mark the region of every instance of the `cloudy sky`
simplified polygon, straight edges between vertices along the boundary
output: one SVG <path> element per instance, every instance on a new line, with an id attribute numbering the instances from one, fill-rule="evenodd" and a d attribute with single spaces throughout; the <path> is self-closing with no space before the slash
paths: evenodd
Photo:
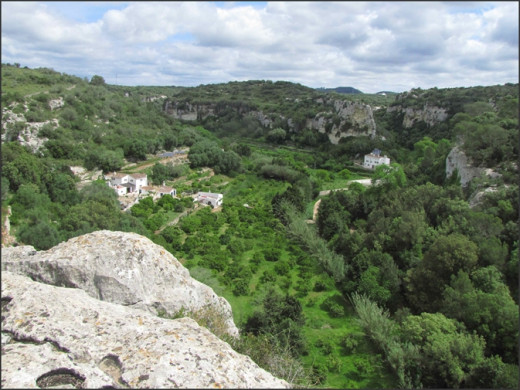
<path id="1" fill-rule="evenodd" d="M 48 67 L 57 71 L 89 78 L 96 74 L 104 77 L 107 83 L 125 85 L 167 85 L 186 86 L 244 80 L 286 80 L 312 87 L 351 86 L 369 94 L 385 90 L 400 92 L 413 88 L 452 87 L 517 83 L 519 76 L 519 2 L 222 2 L 31 2 L 1 1 L 2 63 L 19 63 L 30 68 Z"/>

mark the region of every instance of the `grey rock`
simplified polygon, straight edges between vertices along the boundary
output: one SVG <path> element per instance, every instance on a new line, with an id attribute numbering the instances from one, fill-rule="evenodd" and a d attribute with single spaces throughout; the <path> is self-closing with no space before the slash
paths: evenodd
<path id="1" fill-rule="evenodd" d="M 488 168 L 475 167 L 470 160 L 459 146 L 455 146 L 448 155 L 446 159 L 446 177 L 450 177 L 457 171 L 460 181 L 461 187 L 467 187 L 472 180 L 479 177 L 484 176 L 491 178 L 497 178 L 501 176 L 500 174 Z"/>
<path id="2" fill-rule="evenodd" d="M 98 300 L 79 289 L 52 286 L 34 281 L 24 276 L 6 271 L 2 273 L 2 352 L 1 383 L 3 388 L 29 388 L 48 387 L 71 388 L 99 388 L 103 387 L 126 388 L 289 388 L 289 383 L 276 378 L 256 365 L 249 357 L 237 353 L 227 344 L 189 318 L 172 320 L 160 318 L 146 311 Z"/>
<path id="3" fill-rule="evenodd" d="M 400 105 L 396 105 L 394 106 L 388 107 L 387 111 L 390 112 L 396 111 L 399 112 L 404 112 L 403 123 L 403 127 L 406 129 L 410 128 L 417 122 L 423 121 L 430 127 L 445 121 L 448 117 L 448 113 L 446 109 L 441 107 L 426 105 L 421 108 L 414 108 L 410 107 L 404 108 Z"/>
<path id="4" fill-rule="evenodd" d="M 57 286 L 82 289 L 93 298 L 145 310 L 154 313 L 173 317 L 181 311 L 194 313 L 202 311 L 211 311 L 223 318 L 223 333 L 238 337 L 238 330 L 233 321 L 231 307 L 225 299 L 219 296 L 209 287 L 192 278 L 189 273 L 176 258 L 163 248 L 147 238 L 134 233 L 117 232 L 104 230 L 73 238 L 46 251 L 35 251 L 33 247 L 25 246 L 4 248 L 2 254 L 2 269 L 27 276 L 36 281 Z"/>

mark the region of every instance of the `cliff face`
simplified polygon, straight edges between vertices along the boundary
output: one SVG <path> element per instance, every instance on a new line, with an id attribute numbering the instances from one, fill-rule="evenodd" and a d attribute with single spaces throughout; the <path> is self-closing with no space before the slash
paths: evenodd
<path id="1" fill-rule="evenodd" d="M 456 170 L 460 180 L 461 187 L 467 187 L 470 182 L 475 178 L 485 175 L 494 178 L 501 175 L 488 168 L 481 168 L 473 166 L 468 158 L 460 147 L 456 146 L 451 150 L 446 159 L 446 177 L 450 177 Z"/>
<path id="2" fill-rule="evenodd" d="M 249 357 L 236 353 L 229 345 L 188 317 L 175 319 L 160 318 L 157 313 L 173 317 L 182 310 L 186 313 L 208 313 L 207 323 L 215 325 L 211 329 L 237 337 L 238 330 L 233 322 L 231 308 L 225 299 L 216 295 L 212 289 L 190 277 L 189 273 L 172 255 L 148 239 L 133 233 L 99 231 L 71 239 L 46 251 L 36 251 L 30 245 L 2 249 L 2 388 L 29 388 L 59 386 L 98 388 L 104 387 L 159 388 L 183 387 L 270 388 L 288 387 L 289 383 L 278 379 L 257 366 Z"/>
<path id="3" fill-rule="evenodd" d="M 331 143 L 337 144 L 341 138 L 349 136 L 376 136 L 376 125 L 371 106 L 362 103 L 339 100 L 332 100 L 326 102 L 330 110 L 317 113 L 314 118 L 306 120 L 305 127 L 322 133 L 326 133 Z M 294 119 L 280 114 L 267 112 L 251 109 L 245 105 L 227 105 L 219 103 L 194 104 L 185 102 L 179 102 L 166 100 L 163 107 L 164 111 L 175 118 L 188 121 L 202 120 L 210 116 L 219 116 L 221 112 L 231 109 L 241 116 L 248 115 L 259 121 L 263 127 L 272 128 L 276 119 L 287 120 L 289 131 L 295 131 Z M 319 99 L 319 103 L 325 105 L 323 99 Z"/>
<path id="4" fill-rule="evenodd" d="M 373 116 L 373 112 L 371 106 L 361 103 L 336 100 L 334 103 L 334 110 L 339 119 L 339 123 L 334 123 L 330 118 L 330 113 L 321 113 L 316 115 L 316 117 L 309 121 L 307 127 L 322 133 L 326 133 L 329 139 L 332 144 L 337 144 L 341 138 L 352 136 L 369 136 L 374 137 L 376 134 L 376 124 Z M 326 130 L 329 126 L 330 130 Z"/>
<path id="5" fill-rule="evenodd" d="M 426 105 L 421 108 L 417 108 L 407 107 L 405 108 L 400 105 L 388 107 L 387 112 L 396 112 L 404 114 L 403 119 L 403 127 L 407 129 L 411 128 L 416 123 L 422 121 L 426 123 L 430 127 L 435 125 L 444 121 L 448 118 L 448 113 L 446 109 L 439 107 Z"/>

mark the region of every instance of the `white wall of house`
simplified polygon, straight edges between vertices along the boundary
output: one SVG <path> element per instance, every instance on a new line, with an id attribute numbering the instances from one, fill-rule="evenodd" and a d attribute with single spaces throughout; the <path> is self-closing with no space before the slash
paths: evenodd
<path id="1" fill-rule="evenodd" d="M 390 160 L 386 155 L 384 156 L 378 156 L 371 154 L 365 155 L 363 166 L 370 169 L 374 169 L 376 166 L 384 164 L 389 165 L 390 165 Z"/>
<path id="2" fill-rule="evenodd" d="M 146 186 L 148 185 L 147 176 L 141 177 L 135 177 L 131 175 L 129 177 L 129 181 L 130 183 L 135 185 L 136 191 L 138 191 L 142 188 L 140 187 Z"/>
<path id="3" fill-rule="evenodd" d="M 125 187 L 119 186 L 121 185 L 115 185 L 117 186 L 113 186 L 113 187 L 116 192 L 118 196 L 125 195 L 127 192 L 127 188 Z"/>
<path id="4" fill-rule="evenodd" d="M 196 197 L 195 200 L 201 203 L 212 205 L 213 207 L 217 207 L 221 205 L 222 205 L 223 199 L 223 194 L 210 193 L 206 192 L 199 192 Z"/>

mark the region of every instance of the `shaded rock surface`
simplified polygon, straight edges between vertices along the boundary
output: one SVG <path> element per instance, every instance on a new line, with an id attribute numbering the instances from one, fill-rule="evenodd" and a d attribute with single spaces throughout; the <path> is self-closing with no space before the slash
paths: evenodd
<path id="1" fill-rule="evenodd" d="M 288 383 L 278 379 L 259 367 L 248 357 L 237 353 L 227 344 L 189 318 L 171 320 L 160 318 L 146 311 L 95 299 L 80 289 L 59 287 L 33 281 L 28 277 L 4 271 L 2 275 L 2 353 L 1 384 L 3 388 L 100 388 L 104 387 L 125 388 L 278 388 L 290 387 Z"/>
<path id="2" fill-rule="evenodd" d="M 404 113 L 403 120 L 402 124 L 405 129 L 409 129 L 416 123 L 421 121 L 426 123 L 430 127 L 431 127 L 448 119 L 448 113 L 446 109 L 441 107 L 425 105 L 424 107 L 420 108 L 407 107 L 405 108 L 400 105 L 388 107 L 387 112 L 393 112 L 395 111 Z"/>
<path id="3" fill-rule="evenodd" d="M 499 173 L 495 172 L 491 169 L 488 168 L 474 167 L 460 146 L 456 146 L 451 150 L 446 159 L 446 169 L 445 173 L 448 178 L 457 172 L 462 187 L 467 187 L 470 182 L 475 178 L 481 177 L 483 175 L 493 178 L 497 178 L 501 176 Z"/>
<path id="4" fill-rule="evenodd" d="M 223 320 L 225 329 L 223 331 L 233 336 L 238 336 L 238 330 L 233 321 L 231 307 L 225 299 L 219 296 L 209 287 L 192 278 L 179 261 L 163 248 L 147 238 L 134 233 L 106 231 L 99 231 L 70 239 L 46 251 L 36 251 L 30 246 L 3 248 L 2 255 L 2 269 L 27 276 L 34 280 L 51 285 L 82 289 L 93 298 L 145 310 L 155 314 L 174 316 L 182 310 L 186 312 L 211 311 L 218 314 Z"/>

